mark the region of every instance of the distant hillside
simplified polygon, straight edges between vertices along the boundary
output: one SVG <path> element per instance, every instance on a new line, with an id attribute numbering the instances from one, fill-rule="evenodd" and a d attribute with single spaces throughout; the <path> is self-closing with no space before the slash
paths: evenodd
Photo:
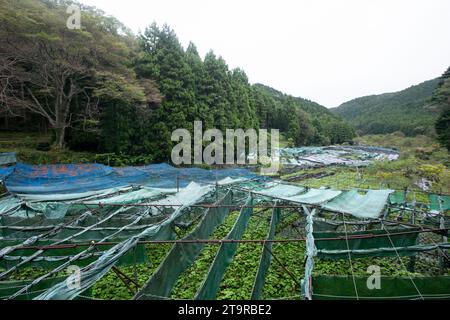
<path id="1" fill-rule="evenodd" d="M 262 127 L 277 128 L 283 132 L 287 133 L 287 137 L 292 139 L 295 145 L 319 145 L 336 144 L 351 141 L 355 134 L 353 127 L 340 116 L 334 114 L 327 108 L 315 102 L 306 99 L 285 94 L 272 88 L 262 84 L 254 84 L 253 88 L 263 100 L 256 104 L 264 107 L 257 111 L 261 118 L 266 120 L 262 123 Z"/>
<path id="2" fill-rule="evenodd" d="M 310 100 L 299 97 L 293 97 L 298 103 L 302 110 L 313 115 L 326 115 L 330 116 L 335 119 L 340 119 L 340 117 L 335 116 L 328 108 Z M 277 90 L 268 86 L 261 84 L 255 84 L 254 87 L 258 87 L 262 90 L 264 90 L 269 93 L 275 98 L 282 100 L 288 97 L 292 97 Z"/>
<path id="3" fill-rule="evenodd" d="M 341 116 L 353 125 L 359 134 L 382 134 L 400 131 L 409 136 L 420 134 L 431 134 L 434 130 L 434 124 L 440 113 L 440 108 L 431 102 L 431 98 L 440 81 L 439 78 L 424 82 L 401 91 L 393 93 L 388 93 L 363 97 L 347 102 L 336 108 L 330 110 L 334 113 Z"/>

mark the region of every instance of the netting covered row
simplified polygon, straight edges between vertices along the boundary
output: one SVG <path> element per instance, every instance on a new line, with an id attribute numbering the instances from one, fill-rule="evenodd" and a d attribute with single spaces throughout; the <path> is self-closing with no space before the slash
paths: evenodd
<path id="1" fill-rule="evenodd" d="M 203 248 L 205 244 L 197 243 L 176 243 L 173 247 L 155 273 L 144 286 L 135 296 L 136 299 L 148 299 L 155 298 L 160 299 L 161 297 L 168 298 L 178 278 L 195 260 Z M 208 240 L 215 228 L 221 224 L 229 213 L 229 208 L 225 207 L 214 208 L 208 209 L 198 226 L 183 239 L 188 240 Z M 230 190 L 223 198 L 215 204 L 219 205 L 230 205 L 232 202 L 232 194 Z"/>
<path id="2" fill-rule="evenodd" d="M 366 277 L 356 277 L 354 283 L 351 276 L 330 276 L 318 275 L 313 278 L 314 288 L 313 299 L 321 300 L 325 299 L 356 300 L 395 299 L 400 300 L 423 299 L 450 299 L 450 276 L 416 277 L 412 282 L 410 277 L 380 277 L 380 289 L 372 289 L 366 284 L 371 280 Z"/>
<path id="3" fill-rule="evenodd" d="M 293 166 L 308 167 L 315 167 L 335 165 L 360 166 L 366 166 L 375 160 L 397 160 L 399 157 L 399 152 L 395 150 L 383 148 L 375 147 L 349 146 L 332 146 L 328 147 L 310 147 L 290 148 L 280 149 L 280 155 L 282 163 Z"/>
<path id="4" fill-rule="evenodd" d="M 269 185 L 269 188 L 261 190 L 260 187 L 255 189 L 258 194 L 268 196 L 302 204 L 313 205 L 320 205 L 321 209 L 341 213 L 351 214 L 356 217 L 363 218 L 378 218 L 384 211 L 388 203 L 389 196 L 395 190 L 371 190 L 362 194 L 357 190 L 344 191 L 321 188 L 323 189 L 306 188 L 301 186 L 285 185 L 281 184 L 274 186 Z"/>
<path id="5" fill-rule="evenodd" d="M 262 252 L 259 264 L 258 270 L 253 286 L 251 297 L 252 300 L 258 300 L 262 298 L 264 285 L 268 271 L 272 262 L 272 254 L 273 242 L 265 242 L 263 245 Z M 269 230 L 267 235 L 266 240 L 270 241 L 274 239 L 276 232 L 277 227 L 281 219 L 281 208 L 275 207 L 272 212 Z M 275 206 L 276 206 L 278 202 L 274 202 Z"/>
<path id="6" fill-rule="evenodd" d="M 256 239 L 252 245 L 259 258 L 249 273 L 252 280 L 252 286 L 244 296 L 249 299 L 270 298 L 272 293 L 267 287 L 286 282 L 285 275 L 294 280 L 294 298 L 319 299 L 333 296 L 347 298 L 390 297 L 394 298 L 447 297 L 450 292 L 439 285 L 434 292 L 426 283 L 425 278 L 411 272 L 399 277 L 383 276 L 382 283 L 386 280 L 386 291 L 369 292 L 363 290 L 364 278 L 355 261 L 363 257 L 370 259 L 390 259 L 406 272 L 428 255 L 431 262 L 443 269 L 438 274 L 444 284 L 448 279 L 445 275 L 445 260 L 448 256 L 447 230 L 444 223 L 432 228 L 423 223 L 428 216 L 421 212 L 406 211 L 403 202 L 388 201 L 393 190 L 347 191 L 322 188 L 314 189 L 276 182 L 231 180 L 221 184 L 218 179 L 201 171 L 192 170 L 202 183 L 191 183 L 179 188 L 163 188 L 157 183 L 151 187 L 143 185 L 112 188 L 78 199 L 50 200 L 45 202 L 12 196 L 3 197 L 0 202 L 0 292 L 4 299 L 75 299 L 89 296 L 93 287 L 111 272 L 120 273 L 118 266 L 134 266 L 147 263 L 155 257 L 148 253 L 147 245 L 156 246 L 159 241 L 170 244 L 170 248 L 144 282 L 135 284 L 132 297 L 136 299 L 171 299 L 178 280 L 186 275 L 195 262 L 205 251 L 205 243 L 212 240 L 217 247 L 192 295 L 191 299 L 213 299 L 219 297 L 228 270 L 232 267 L 247 233 L 252 232 L 252 220 L 267 225 L 262 239 Z M 331 274 L 317 274 L 328 263 L 336 263 L 334 268 L 345 261 L 349 263 L 347 269 L 352 274 L 341 278 Z M 68 286 L 68 278 L 63 271 L 74 265 L 81 268 L 79 286 Z M 210 238 L 232 213 L 237 215 L 228 232 L 218 240 Z M 28 281 L 19 280 L 13 276 L 30 267 L 43 269 L 43 273 Z M 278 258 L 280 250 L 289 246 L 297 251 L 288 261 Z M 41 172 L 35 178 L 50 183 L 53 174 Z M 329 292 L 321 276 L 326 277 L 339 288 Z M 94 175 L 101 177 L 109 169 L 93 166 Z M 446 220 L 440 197 L 437 218 Z M 167 172 L 176 170 L 178 177 L 184 174 L 182 169 L 167 168 Z M 71 170 L 63 173 L 65 179 L 71 179 Z M 52 196 L 44 194 L 28 194 L 28 196 Z M 413 215 L 417 224 L 409 223 Z M 178 234 L 181 227 L 187 234 Z M 239 174 L 229 175 L 239 179 Z M 274 271 L 279 278 L 272 278 Z M 126 283 L 134 283 L 129 278 Z"/>

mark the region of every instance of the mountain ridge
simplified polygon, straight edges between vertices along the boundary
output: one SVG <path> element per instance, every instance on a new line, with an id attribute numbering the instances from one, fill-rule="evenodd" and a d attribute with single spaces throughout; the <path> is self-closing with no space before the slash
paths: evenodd
<path id="1" fill-rule="evenodd" d="M 398 91 L 372 95 L 356 98 L 342 104 L 339 107 L 328 109 L 333 113 L 342 117 L 354 126 L 359 134 L 382 134 L 400 131 L 407 135 L 427 134 L 428 135 L 433 134 L 434 130 L 434 123 L 439 115 L 440 110 L 432 103 L 432 96 L 439 84 L 440 78 L 435 78 L 409 87 L 403 90 Z"/>

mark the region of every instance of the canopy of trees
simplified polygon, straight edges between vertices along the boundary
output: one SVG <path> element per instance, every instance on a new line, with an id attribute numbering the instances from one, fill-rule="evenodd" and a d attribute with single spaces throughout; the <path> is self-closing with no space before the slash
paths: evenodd
<path id="1" fill-rule="evenodd" d="M 440 143 L 444 146 L 450 151 L 450 66 L 442 76 L 438 87 L 435 92 L 433 96 L 433 102 L 440 106 L 442 110 L 441 114 L 436 123 L 436 130 Z"/>
<path id="2" fill-rule="evenodd" d="M 174 31 L 167 25 L 160 27 L 153 23 L 142 34 L 134 35 L 118 21 L 95 8 L 80 5 L 82 11 L 80 31 L 66 28 L 67 8 L 73 2 L 64 0 L 0 0 L 0 115 L 3 129 L 18 130 L 50 129 L 54 134 L 54 145 L 71 149 L 139 155 L 143 154 L 152 155 L 155 161 L 168 160 L 172 146 L 171 133 L 176 128 L 192 129 L 194 120 L 202 120 L 205 128 L 231 129 L 238 128 L 278 128 L 296 145 L 340 143 L 350 141 L 354 135 L 353 129 L 338 116 L 333 115 L 325 108 L 313 102 L 285 95 L 263 85 L 251 85 L 244 71 L 240 69 L 230 70 L 223 58 L 211 51 L 202 59 L 192 43 L 184 50 Z"/>
<path id="3" fill-rule="evenodd" d="M 286 95 L 269 87 L 257 83 L 253 88 L 256 94 L 257 104 L 257 112 L 260 117 L 260 125 L 264 128 L 277 128 L 286 133 L 286 136 L 292 141 L 293 145 L 319 145 L 340 144 L 346 142 L 350 142 L 355 135 L 353 128 L 339 117 L 335 115 L 325 107 L 311 101 Z"/>

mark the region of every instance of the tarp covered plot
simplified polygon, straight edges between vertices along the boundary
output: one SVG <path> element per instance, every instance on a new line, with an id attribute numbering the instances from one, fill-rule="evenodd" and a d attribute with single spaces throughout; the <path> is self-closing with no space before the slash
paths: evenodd
<path id="1" fill-rule="evenodd" d="M 243 206 L 239 213 L 237 218 L 231 229 L 220 245 L 202 281 L 198 286 L 196 294 L 190 298 L 198 300 L 207 300 L 216 299 L 223 278 L 234 258 L 240 244 L 232 241 L 241 239 L 248 228 L 249 221 L 254 214 L 253 205 L 261 200 L 252 195 L 235 191 L 232 198 L 235 199 L 245 195 L 246 199 L 238 203 Z M 194 260 L 203 250 L 204 244 L 198 243 L 177 243 L 172 248 L 154 274 L 134 298 L 139 300 L 148 299 L 170 299 L 170 294 L 179 277 L 193 264 Z M 253 274 L 254 278 L 253 288 L 246 298 L 256 300 L 261 299 L 267 274 L 272 262 L 272 241 L 275 237 L 277 226 L 283 221 L 282 210 L 274 205 L 270 219 L 270 224 L 266 240 L 268 240 L 261 249 L 261 255 L 257 272 Z M 229 213 L 229 209 L 226 205 L 230 202 L 229 193 L 223 199 L 216 203 L 225 205 L 225 207 L 213 208 L 208 210 L 200 223 L 184 240 L 207 238 Z M 256 215 L 255 219 L 266 219 Z M 256 245 L 257 253 L 260 247 Z"/>
<path id="2" fill-rule="evenodd" d="M 306 193 L 291 197 L 287 197 L 286 200 L 303 204 L 319 205 L 326 202 L 331 200 L 340 195 L 342 191 L 327 189 L 309 189 Z"/>
<path id="3" fill-rule="evenodd" d="M 223 277 L 228 266 L 232 261 L 237 249 L 238 243 L 222 243 L 208 272 L 207 276 L 198 291 L 195 297 L 196 300 L 211 300 L 216 299 L 217 292 Z M 241 211 L 232 229 L 227 236 L 225 240 L 240 240 L 242 237 L 247 227 L 249 220 L 253 213 L 253 197 L 251 194 L 246 201 L 245 206 Z"/>
<path id="4" fill-rule="evenodd" d="M 160 223 L 149 226 L 139 233 L 116 245 L 104 253 L 95 261 L 81 270 L 81 287 L 77 288 L 68 288 L 63 281 L 50 289 L 36 298 L 45 300 L 52 299 L 72 299 L 76 297 L 81 293 L 89 288 L 112 268 L 122 256 L 128 252 L 136 246 L 140 240 L 161 239 L 169 239 L 173 237 L 172 225 L 183 213 L 185 209 L 201 200 L 213 190 L 211 186 L 201 187 L 195 184 L 191 184 L 178 194 L 178 198 L 184 199 L 189 195 L 191 196 L 183 206 L 179 207 L 166 219 Z M 101 242 L 105 241 L 104 238 Z"/>
<path id="5" fill-rule="evenodd" d="M 311 147 L 289 148 L 284 148 L 279 151 L 282 163 L 286 165 L 303 167 L 308 168 L 312 167 L 338 165 L 355 166 L 366 166 L 377 160 L 386 160 L 391 161 L 399 159 L 399 152 L 395 150 L 376 147 L 348 146 L 330 146 L 328 147 Z"/>
<path id="6" fill-rule="evenodd" d="M 6 180 L 6 187 L 10 193 L 23 196 L 30 195 L 77 194 L 87 194 L 114 188 L 121 188 L 133 185 L 140 185 L 157 188 L 170 188 L 185 187 L 191 182 L 214 184 L 218 181 L 228 178 L 240 179 L 248 179 L 255 178 L 257 174 L 245 169 L 230 169 L 208 170 L 197 168 L 176 168 L 166 164 L 159 164 L 137 167 L 114 168 L 99 164 L 73 165 L 29 165 L 18 163 L 9 174 Z"/>
<path id="7" fill-rule="evenodd" d="M 14 171 L 14 167 L 0 167 L 0 182 L 1 182 L 7 177 Z"/>
<path id="8" fill-rule="evenodd" d="M 450 287 L 445 285 L 437 285 L 434 292 L 432 283 L 441 280 L 447 284 L 449 277 L 443 276 L 435 276 L 383 277 L 387 288 L 372 294 L 367 288 L 366 281 L 368 277 L 352 276 L 350 267 L 348 276 L 321 276 L 314 272 L 315 264 L 331 259 L 348 261 L 350 265 L 360 258 L 375 258 L 386 257 L 396 263 L 406 272 L 414 268 L 415 260 L 430 263 L 435 268 L 449 257 L 442 256 L 450 249 L 450 244 L 441 242 L 445 239 L 437 233 L 427 232 L 427 228 L 422 225 L 415 226 L 387 220 L 391 217 L 394 221 L 398 216 L 390 216 L 391 210 L 396 213 L 411 207 L 409 214 L 420 207 L 407 203 L 403 192 L 394 192 L 394 190 L 353 190 L 343 191 L 328 189 L 311 189 L 293 185 L 281 185 L 274 186 L 267 183 L 268 188 L 253 188 L 256 194 L 272 201 L 278 199 L 281 204 L 288 205 L 296 203 L 303 207 L 310 207 L 303 210 L 311 220 L 312 208 L 316 208 L 314 223 L 306 224 L 306 254 L 308 258 L 305 273 L 305 277 L 302 281 L 302 293 L 306 299 L 321 299 L 325 298 L 336 299 L 378 299 L 450 298 Z M 446 203 L 444 197 L 430 196 L 430 209 L 438 208 L 439 212 L 446 212 Z M 411 260 L 406 264 L 399 258 L 409 256 Z M 355 286 L 366 288 L 355 294 Z M 327 284 L 327 280 L 334 287 L 331 289 Z M 423 220 L 427 213 L 421 211 Z M 415 215 L 420 216 L 418 210 Z M 449 233 L 444 231 L 443 235 Z"/>
<path id="9" fill-rule="evenodd" d="M 116 264 L 133 264 L 145 262 L 146 257 L 144 247 L 139 244 L 139 240 L 169 240 L 175 237 L 173 226 L 179 219 L 184 217 L 187 208 L 207 197 L 213 190 L 213 186 L 202 186 L 192 183 L 177 193 L 166 196 L 164 201 L 168 206 L 164 211 L 156 215 L 151 214 L 151 207 L 136 207 L 132 206 L 122 207 L 105 207 L 71 209 L 63 218 L 49 220 L 43 216 L 37 215 L 28 219 L 8 216 L 2 216 L 2 234 L 0 250 L 0 267 L 5 270 L 0 272 L 0 285 L 7 286 L 3 280 L 16 271 L 25 267 L 38 267 L 51 270 L 46 274 L 18 288 L 8 299 L 19 299 L 26 293 L 40 291 L 39 299 L 72 299 L 89 289 L 92 284 L 99 279 Z M 69 265 L 76 265 L 87 269 L 82 269 L 84 282 L 80 290 L 66 291 L 67 287 L 64 280 L 47 294 L 41 293 L 43 284 L 53 285 L 55 281 L 49 281 L 61 271 L 65 270 Z M 152 192 L 144 194 L 147 201 L 160 201 L 161 192 Z M 90 245 L 92 240 L 102 243 L 110 242 L 119 244 L 98 247 Z M 45 247 L 61 246 L 57 249 L 47 250 Z M 143 198 L 139 197 L 133 199 L 138 201 Z M 171 204 L 177 207 L 171 208 Z"/>
<path id="10" fill-rule="evenodd" d="M 147 263 L 146 241 L 171 240 L 185 240 L 174 244 L 154 272 L 133 293 L 135 299 L 169 299 L 178 280 L 193 264 L 206 245 L 195 240 L 208 240 L 232 211 L 239 213 L 233 226 L 224 239 L 214 239 L 218 249 L 203 278 L 191 298 L 200 300 L 217 298 L 222 283 L 244 236 L 254 218 L 269 224 L 264 239 L 253 239 L 255 252 L 260 255 L 259 262 L 252 272 L 253 286 L 248 293 L 248 299 L 268 299 L 264 290 L 269 272 L 280 272 L 270 267 L 280 264 L 272 250 L 281 247 L 272 245 L 275 238 L 298 243 L 301 253 L 282 267 L 283 273 L 295 278 L 297 298 L 312 299 L 331 298 L 332 294 L 325 283 L 338 287 L 334 298 L 370 298 L 370 292 L 364 291 L 364 277 L 350 275 L 346 277 L 317 275 L 315 271 L 319 264 L 330 259 L 353 262 L 361 257 L 383 257 L 400 260 L 404 269 L 403 260 L 408 255 L 412 265 L 426 253 L 431 255 L 435 267 L 450 247 L 444 237 L 449 235 L 440 224 L 433 225 L 439 232 L 423 225 L 412 226 L 401 221 L 392 221 L 391 210 L 415 210 L 400 193 L 389 190 L 338 190 L 323 188 L 316 189 L 264 179 L 256 179 L 254 174 L 246 170 L 234 169 L 213 171 L 194 168 L 180 169 L 163 164 L 136 168 L 112 168 L 100 165 L 30 166 L 19 164 L 7 179 L 7 186 L 18 192 L 0 198 L 0 299 L 35 299 L 42 300 L 87 298 L 92 286 L 116 266 Z M 440 279 L 445 283 L 446 277 L 428 277 L 429 281 L 415 276 L 404 278 L 385 277 L 386 291 L 375 293 L 372 297 L 413 298 L 450 296 L 450 289 L 437 283 L 435 292 L 430 284 Z M 445 197 L 430 197 L 430 205 L 420 209 L 421 218 L 426 217 L 429 210 L 438 208 L 432 217 L 439 219 L 447 206 Z M 71 265 L 80 266 L 82 278 L 79 287 L 67 287 L 67 277 L 59 277 Z M 14 273 L 28 267 L 44 268 L 43 273 L 27 281 L 14 281 Z M 175 233 L 175 227 L 192 228 L 183 238 Z M 296 277 L 288 271 L 296 267 Z"/>
<path id="11" fill-rule="evenodd" d="M 269 188 L 261 190 L 259 188 L 254 190 L 255 194 L 283 200 L 304 205 L 316 205 L 320 206 L 322 210 L 348 214 L 358 218 L 368 218 L 375 219 L 380 217 L 384 212 L 388 204 L 389 196 L 395 190 L 370 190 L 363 194 L 358 190 L 343 191 L 323 188 L 319 189 L 309 188 L 298 186 L 279 184 L 274 186 L 268 184 Z"/>
<path id="12" fill-rule="evenodd" d="M 356 190 L 352 190 L 343 193 L 326 204 L 322 205 L 322 209 L 337 212 L 347 213 L 359 218 L 378 218 L 385 208 L 388 202 L 389 195 L 395 191 L 391 190 L 369 190 L 366 194 L 362 195 Z"/>
<path id="13" fill-rule="evenodd" d="M 179 276 L 190 266 L 191 266 L 203 248 L 205 244 L 197 243 L 188 243 L 183 244 L 175 244 L 155 273 L 138 293 L 136 294 L 135 299 L 143 300 L 144 299 L 160 299 L 161 297 L 168 298 Z M 229 208 L 224 207 L 220 208 L 214 208 L 208 209 L 198 226 L 188 235 L 183 239 L 188 240 L 207 240 L 217 226 L 221 224 L 229 213 Z M 216 203 L 218 205 L 231 205 L 232 195 L 230 190 L 221 200 Z"/>

